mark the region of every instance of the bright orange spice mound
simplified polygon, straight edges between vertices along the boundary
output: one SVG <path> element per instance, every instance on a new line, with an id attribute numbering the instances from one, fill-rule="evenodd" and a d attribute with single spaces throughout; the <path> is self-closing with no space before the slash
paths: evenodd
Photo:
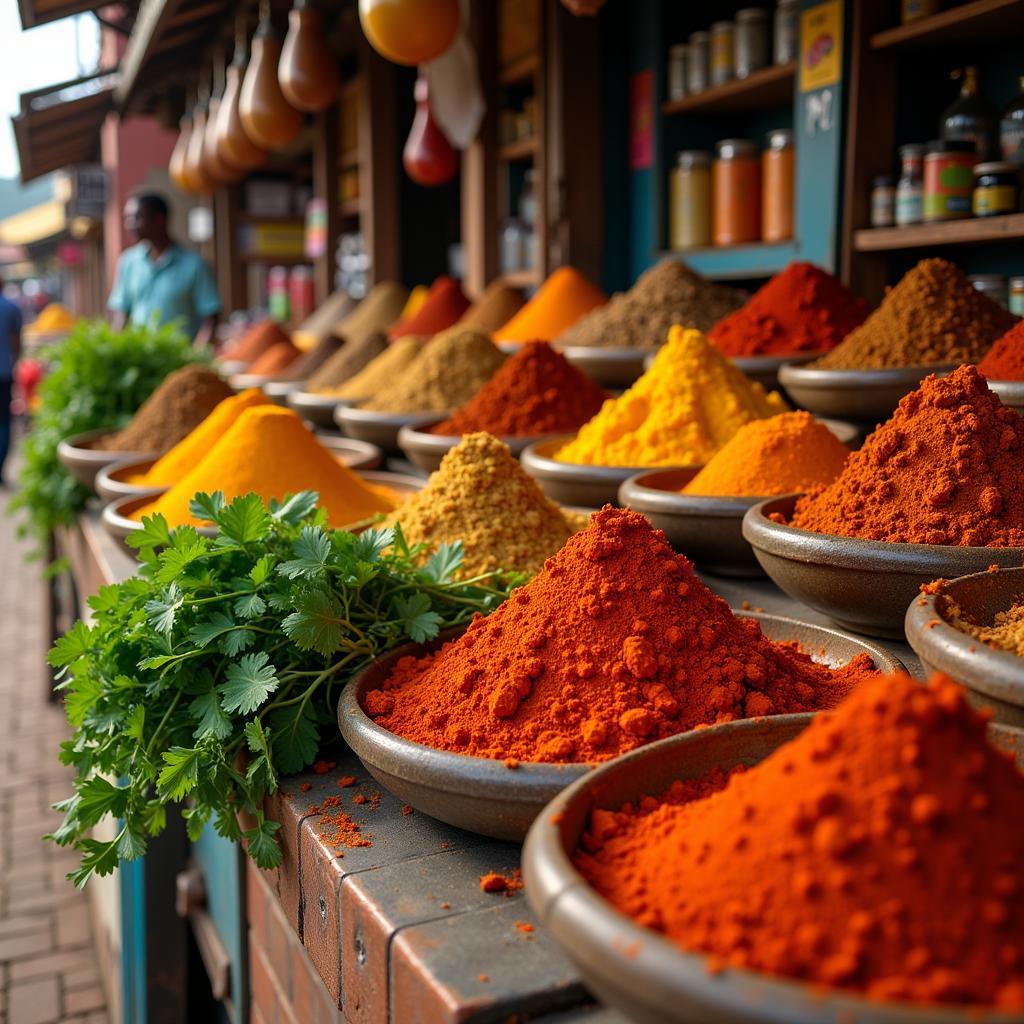
<path id="1" fill-rule="evenodd" d="M 493 335 L 496 342 L 536 340 L 551 341 L 570 327 L 585 314 L 607 302 L 607 296 L 578 271 L 570 267 L 562 267 L 553 272 L 521 310 Z"/>
<path id="2" fill-rule="evenodd" d="M 890 420 L 876 429 L 860 450 L 850 455 L 841 474 L 830 486 L 813 491 L 798 501 L 790 524 L 803 529 L 880 541 L 951 545 L 1024 547 L 1024 418 L 1002 404 L 975 366 L 963 365 L 946 378 L 928 377 L 918 390 L 904 397 Z"/>
<path id="3" fill-rule="evenodd" d="M 838 671 L 816 663 L 793 647 L 765 639 L 755 620 L 739 618 L 698 579 L 689 560 L 674 551 L 639 513 L 605 507 L 546 564 L 542 572 L 488 617 L 476 619 L 463 636 L 424 658 L 404 657 L 381 689 L 366 694 L 365 709 L 383 727 L 422 744 L 475 756 L 538 762 L 592 762 L 604 760 L 640 745 L 702 725 L 754 716 L 833 707 L 872 667 L 865 654 Z"/>
<path id="4" fill-rule="evenodd" d="M 688 950 L 708 953 L 729 965 L 861 991 L 873 999 L 982 1004 L 1024 1011 L 1024 956 L 1020 923 L 1024 918 L 1024 777 L 1010 758 L 987 744 L 984 718 L 971 710 L 960 687 L 939 675 L 926 687 L 900 674 L 866 681 L 836 712 L 819 717 L 798 737 L 751 770 L 708 781 L 715 794 L 701 793 L 701 782 L 677 783 L 661 798 L 646 797 L 617 811 L 595 811 L 575 865 L 613 906 Z"/>

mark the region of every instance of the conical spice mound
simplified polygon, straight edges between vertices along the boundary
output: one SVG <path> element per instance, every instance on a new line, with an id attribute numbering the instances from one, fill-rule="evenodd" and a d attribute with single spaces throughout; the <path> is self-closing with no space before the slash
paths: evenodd
<path id="1" fill-rule="evenodd" d="M 423 659 L 404 658 L 382 688 L 367 695 L 365 709 L 384 727 L 418 743 L 475 756 L 545 762 L 592 762 L 604 760 L 642 744 L 702 725 L 748 717 L 833 707 L 872 666 L 865 654 L 837 671 L 816 663 L 791 646 L 767 641 L 755 620 L 739 618 L 697 578 L 690 562 L 673 550 L 639 513 L 607 507 L 594 515 L 588 528 L 571 538 L 530 584 L 518 590 L 492 615 L 476 620 L 462 637 Z"/>

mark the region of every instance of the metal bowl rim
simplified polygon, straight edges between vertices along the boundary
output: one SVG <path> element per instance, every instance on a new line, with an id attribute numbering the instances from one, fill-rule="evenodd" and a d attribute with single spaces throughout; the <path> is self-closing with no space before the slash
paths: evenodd
<path id="1" fill-rule="evenodd" d="M 875 369 L 817 368 L 800 365 L 787 364 L 779 367 L 779 381 L 784 386 L 792 385 L 809 389 L 818 388 L 832 390 L 843 388 L 854 390 L 894 387 L 918 383 L 931 374 L 944 374 L 956 368 L 959 363 L 938 363 L 915 366 Z"/>

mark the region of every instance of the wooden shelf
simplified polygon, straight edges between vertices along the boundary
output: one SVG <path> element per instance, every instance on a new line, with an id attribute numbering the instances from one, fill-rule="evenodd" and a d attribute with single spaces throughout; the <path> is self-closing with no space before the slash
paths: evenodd
<path id="1" fill-rule="evenodd" d="M 362 205 L 360 197 L 356 197 L 350 199 L 344 200 L 340 203 L 339 210 L 342 216 L 349 217 L 357 217 L 361 215 L 362 209 Z"/>
<path id="2" fill-rule="evenodd" d="M 695 95 L 676 100 L 665 101 L 662 105 L 662 112 L 666 115 L 689 113 L 727 113 L 732 112 L 766 110 L 792 102 L 796 66 L 794 62 L 784 65 L 774 65 L 755 72 L 746 78 L 733 81 L 721 86 L 715 86 Z"/>
<path id="3" fill-rule="evenodd" d="M 1002 216 L 969 219 L 890 228 L 876 228 L 857 230 L 854 235 L 854 248 L 860 252 L 881 252 L 894 250 L 953 245 L 966 245 L 990 242 L 1017 242 L 1024 238 L 1024 214 L 1019 213 Z"/>
<path id="4" fill-rule="evenodd" d="M 873 50 L 924 48 L 948 46 L 961 46 L 966 43 L 993 41 L 1009 41 L 1016 31 L 1024 27 L 1024 0 L 972 0 L 937 14 L 879 32 L 871 36 L 870 45 Z"/>
<path id="5" fill-rule="evenodd" d="M 261 264 L 289 266 L 304 265 L 312 265 L 314 260 L 304 255 L 269 255 L 249 253 L 241 253 L 237 256 L 241 262 L 248 264 L 256 263 Z"/>
<path id="6" fill-rule="evenodd" d="M 339 159 L 339 165 L 341 170 L 346 170 L 358 167 L 360 162 L 358 150 L 353 150 L 342 152 Z"/>
<path id="7" fill-rule="evenodd" d="M 497 155 L 498 161 L 507 163 L 532 160 L 536 155 L 538 148 L 538 140 L 536 136 L 531 136 L 499 147 Z"/>
<path id="8" fill-rule="evenodd" d="M 680 259 L 694 270 L 706 277 L 717 280 L 732 280 L 755 279 L 771 277 L 785 268 L 792 260 L 800 258 L 800 245 L 793 239 L 776 243 L 761 242 L 730 246 L 710 247 L 677 251 L 668 251 L 663 254 Z"/>
<path id="9" fill-rule="evenodd" d="M 541 283 L 540 274 L 536 269 L 527 269 L 507 273 L 500 276 L 500 280 L 510 287 L 523 289 L 535 287 Z"/>
<path id="10" fill-rule="evenodd" d="M 244 211 L 240 211 L 237 216 L 239 222 L 245 224 L 251 225 L 294 226 L 303 226 L 305 220 L 300 216 L 296 215 L 286 216 L 263 216 L 250 214 Z"/>
<path id="11" fill-rule="evenodd" d="M 507 86 L 526 82 L 536 74 L 539 62 L 537 53 L 529 53 L 511 62 L 500 69 L 498 75 L 499 84 Z"/>

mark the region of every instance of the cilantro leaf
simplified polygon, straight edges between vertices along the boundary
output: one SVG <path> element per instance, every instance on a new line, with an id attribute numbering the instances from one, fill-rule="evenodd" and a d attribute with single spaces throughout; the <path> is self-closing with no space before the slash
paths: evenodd
<path id="1" fill-rule="evenodd" d="M 431 601 L 427 595 L 421 592 L 408 597 L 400 596 L 394 599 L 394 610 L 405 631 L 414 642 L 421 643 L 437 636 L 443 620 L 439 614 L 431 609 Z"/>
<path id="2" fill-rule="evenodd" d="M 262 615 L 266 609 L 266 604 L 262 597 L 255 593 L 251 593 L 239 598 L 235 601 L 233 608 L 235 614 L 242 618 L 253 618 Z"/>
<path id="3" fill-rule="evenodd" d="M 313 707 L 308 703 L 282 708 L 269 716 L 274 743 L 273 749 L 278 770 L 284 774 L 293 774 L 301 770 L 315 759 L 319 746 L 319 731 Z"/>
<path id="4" fill-rule="evenodd" d="M 463 558 L 463 550 L 461 540 L 453 543 L 442 543 L 426 562 L 423 567 L 423 572 L 427 577 L 436 582 L 442 582 L 451 579 L 457 569 L 461 566 Z"/>
<path id="5" fill-rule="evenodd" d="M 189 504 L 189 512 L 194 518 L 206 521 L 216 522 L 225 504 L 223 492 L 217 491 L 212 494 L 200 492 L 193 497 Z"/>
<path id="6" fill-rule="evenodd" d="M 249 578 L 253 585 L 258 587 L 269 579 L 273 568 L 274 562 L 273 557 L 269 555 L 263 555 L 255 564 L 249 572 Z"/>
<path id="7" fill-rule="evenodd" d="M 299 537 L 293 545 L 294 559 L 286 561 L 277 567 L 278 573 L 290 579 L 302 578 L 311 579 L 322 574 L 326 568 L 327 560 L 331 552 L 331 541 L 320 527 L 304 526 Z"/>
<path id="8" fill-rule="evenodd" d="M 137 859 L 145 854 L 147 845 L 145 836 L 126 825 L 123 830 L 117 845 L 117 853 L 119 858 L 124 861 L 129 861 Z"/>
<path id="9" fill-rule="evenodd" d="M 47 661 L 51 667 L 58 668 L 67 666 L 88 655 L 91 649 L 91 629 L 80 619 L 70 630 L 57 640 L 54 646 L 47 655 Z"/>
<path id="10" fill-rule="evenodd" d="M 189 631 L 189 638 L 198 648 L 205 648 L 214 640 L 235 627 L 235 621 L 222 612 L 214 612 L 209 619 L 194 625 Z"/>
<path id="11" fill-rule="evenodd" d="M 255 639 L 255 635 L 251 630 L 237 627 L 222 636 L 218 645 L 221 651 L 230 657 L 234 657 L 251 646 Z"/>
<path id="12" fill-rule="evenodd" d="M 127 788 L 117 787 L 101 776 L 94 776 L 77 787 L 78 802 L 75 811 L 75 818 L 82 827 L 91 828 L 108 815 L 119 816 L 124 812 L 128 796 Z"/>
<path id="13" fill-rule="evenodd" d="M 238 712 L 249 715 L 258 709 L 278 687 L 279 683 L 274 666 L 269 663 L 269 657 L 266 652 L 261 651 L 256 653 L 244 655 L 240 661 L 229 666 L 226 671 L 226 681 L 219 688 L 223 709 L 229 713 Z"/>
<path id="14" fill-rule="evenodd" d="M 194 736 L 198 740 L 211 736 L 219 740 L 227 738 L 232 733 L 232 725 L 230 719 L 221 708 L 218 694 L 214 690 L 195 697 L 189 706 L 192 716 L 199 721 L 194 730 Z"/>
<path id="15" fill-rule="evenodd" d="M 151 625 L 157 632 L 169 637 L 173 629 L 176 613 L 183 603 L 183 598 L 181 592 L 176 583 L 171 583 L 163 597 L 146 602 L 144 608 L 150 618 Z"/>
<path id="16" fill-rule="evenodd" d="M 187 567 L 206 554 L 209 549 L 208 541 L 202 537 L 192 528 L 187 526 L 176 529 L 173 538 L 172 546 L 162 551 L 159 557 L 159 568 L 154 575 L 155 582 L 165 584 L 171 584 L 181 576 Z"/>
<path id="17" fill-rule="evenodd" d="M 331 593 L 320 590 L 305 590 L 297 596 L 294 611 L 282 620 L 281 628 L 300 650 L 314 650 L 326 657 L 339 649 L 344 623 L 341 604 Z"/>
<path id="18" fill-rule="evenodd" d="M 244 837 L 247 841 L 250 855 L 259 867 L 263 869 L 271 869 L 281 865 L 282 853 L 275 836 L 280 827 L 279 822 L 262 820 L 257 827 L 244 831 Z"/>
<path id="19" fill-rule="evenodd" d="M 165 517 L 160 513 L 149 516 L 142 516 L 142 528 L 129 533 L 126 539 L 128 546 L 136 549 L 143 553 L 150 553 L 157 549 L 166 547 L 171 544 L 171 534 Z"/>
<path id="20" fill-rule="evenodd" d="M 263 500 L 254 492 L 236 498 L 222 510 L 216 520 L 220 532 L 223 536 L 240 544 L 252 543 L 262 538 L 269 528 L 271 516 Z"/>
<path id="21" fill-rule="evenodd" d="M 365 530 L 356 537 L 353 547 L 353 555 L 357 560 L 365 562 L 376 562 L 383 551 L 387 549 L 393 542 L 395 532 L 391 527 L 382 529 L 371 529 Z"/>
<path id="22" fill-rule="evenodd" d="M 273 518 L 289 525 L 296 525 L 305 520 L 316 507 L 320 497 L 318 492 L 309 490 L 299 492 L 287 498 L 284 502 L 279 504 L 276 500 L 271 501 L 270 508 Z"/>
<path id="23" fill-rule="evenodd" d="M 79 869 L 68 876 L 78 888 L 82 888 L 94 873 L 100 876 L 108 875 L 113 872 L 119 861 L 119 854 L 118 850 L 119 840 L 115 839 L 109 842 L 105 842 L 91 838 L 83 838 L 78 845 L 84 854 Z"/>
<path id="24" fill-rule="evenodd" d="M 199 748 L 186 748 L 179 746 L 172 746 L 169 750 L 165 751 L 162 756 L 165 766 L 160 772 L 158 780 L 158 791 L 161 796 L 173 800 L 180 800 L 195 788 L 198 780 L 198 773 L 201 754 Z"/>

